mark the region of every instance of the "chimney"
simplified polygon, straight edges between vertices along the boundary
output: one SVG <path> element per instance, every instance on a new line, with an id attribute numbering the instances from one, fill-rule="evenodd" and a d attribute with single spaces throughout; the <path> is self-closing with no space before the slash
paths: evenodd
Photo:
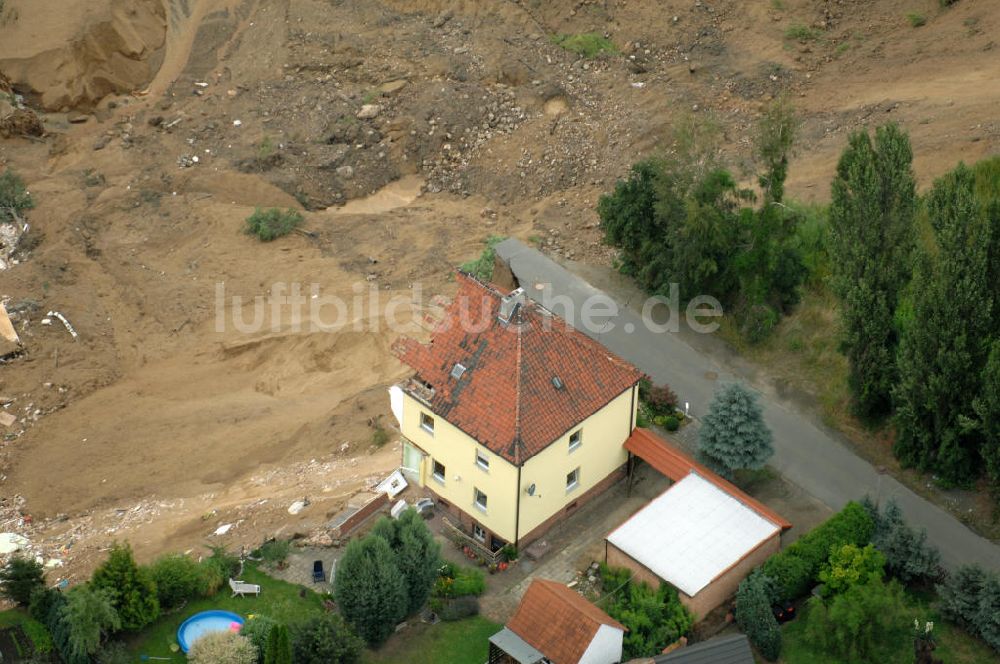
<path id="1" fill-rule="evenodd" d="M 524 305 L 526 298 L 525 292 L 523 288 L 517 288 L 508 295 L 502 298 L 498 316 L 499 320 L 504 323 L 508 323 L 514 316 L 519 308 Z"/>

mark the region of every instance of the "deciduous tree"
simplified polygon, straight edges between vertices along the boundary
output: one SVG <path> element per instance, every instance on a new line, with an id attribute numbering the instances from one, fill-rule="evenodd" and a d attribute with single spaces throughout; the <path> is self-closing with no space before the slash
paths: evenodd
<path id="1" fill-rule="evenodd" d="M 72 657 L 85 661 L 98 651 L 104 638 L 112 632 L 121 628 L 121 621 L 117 612 L 113 606 L 111 594 L 103 588 L 94 588 L 88 584 L 72 588 L 66 595 L 66 603 L 62 610 L 62 616 L 67 628 L 68 645 L 69 653 Z"/>
<path id="2" fill-rule="evenodd" d="M 841 300 L 841 326 L 844 350 L 850 363 L 849 382 L 856 412 L 863 417 L 871 418 L 887 414 L 891 408 L 891 389 L 896 380 L 896 353 L 899 341 L 894 317 L 902 293 L 910 279 L 915 236 L 914 221 L 917 201 L 910 143 L 907 134 L 891 123 L 876 130 L 874 144 L 868 132 L 853 133 L 840 159 L 832 186 L 832 200 L 830 208 L 830 242 L 833 272 L 832 287 Z"/>
<path id="3" fill-rule="evenodd" d="M 976 477 L 982 432 L 975 425 L 977 418 L 972 402 L 980 392 L 982 372 L 989 355 L 993 290 L 997 285 L 989 283 L 989 248 L 992 228 L 974 191 L 975 179 L 969 168 L 962 165 L 936 182 L 926 205 L 936 241 L 935 250 L 924 252 L 919 258 L 913 284 L 913 322 L 904 329 L 899 352 L 899 382 L 893 393 L 898 434 L 894 450 L 903 463 L 925 470 L 935 470 L 946 482 L 965 483 Z"/>

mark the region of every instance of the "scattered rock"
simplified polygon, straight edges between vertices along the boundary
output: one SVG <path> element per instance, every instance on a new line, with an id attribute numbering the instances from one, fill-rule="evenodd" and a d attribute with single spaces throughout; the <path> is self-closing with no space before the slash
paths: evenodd
<path id="1" fill-rule="evenodd" d="M 348 165 L 338 167 L 335 171 L 338 177 L 342 179 L 349 180 L 353 179 L 354 175 L 354 170 L 352 166 Z"/>
<path id="2" fill-rule="evenodd" d="M 378 116 L 381 111 L 381 106 L 374 104 L 364 104 L 355 116 L 359 119 L 372 119 Z"/>

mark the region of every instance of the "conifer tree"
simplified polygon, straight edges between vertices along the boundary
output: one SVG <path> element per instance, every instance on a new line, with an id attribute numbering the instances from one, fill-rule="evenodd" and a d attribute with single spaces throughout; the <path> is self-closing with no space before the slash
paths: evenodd
<path id="1" fill-rule="evenodd" d="M 107 591 L 121 620 L 121 629 L 130 630 L 137 630 L 154 621 L 159 615 L 159 605 L 155 583 L 148 569 L 140 568 L 134 559 L 131 547 L 127 544 L 123 545 L 115 544 L 112 548 L 106 561 L 94 571 L 91 582 L 95 589 L 103 589 Z"/>
<path id="2" fill-rule="evenodd" d="M 424 605 L 437 578 L 440 565 L 440 547 L 420 515 L 411 508 L 403 512 L 398 519 L 382 518 L 374 527 L 372 533 L 385 539 L 395 555 L 396 564 L 406 581 L 408 601 L 407 613 L 412 613 L 418 610 Z"/>
<path id="3" fill-rule="evenodd" d="M 398 568 L 394 554 L 388 542 L 382 536 L 370 535 L 364 538 L 351 540 L 338 566 L 334 584 L 334 596 L 346 620 L 354 627 L 358 634 L 370 644 L 379 644 L 392 633 L 397 623 L 406 615 L 409 602 L 406 581 Z"/>
<path id="4" fill-rule="evenodd" d="M 763 419 L 762 412 L 754 393 L 739 383 L 732 383 L 722 387 L 716 394 L 703 421 L 699 434 L 699 457 L 715 471 L 729 478 L 736 469 L 761 469 L 773 454 L 772 435 Z"/>

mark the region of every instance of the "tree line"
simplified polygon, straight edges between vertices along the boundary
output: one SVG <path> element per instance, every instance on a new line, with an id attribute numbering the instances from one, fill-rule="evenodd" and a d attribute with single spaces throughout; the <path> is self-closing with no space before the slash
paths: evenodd
<path id="1" fill-rule="evenodd" d="M 896 124 L 878 127 L 873 137 L 864 131 L 853 134 L 838 164 L 830 209 L 830 248 L 833 289 L 841 301 L 842 347 L 849 361 L 849 384 L 856 413 L 869 422 L 889 418 L 896 431 L 894 450 L 902 464 L 936 473 L 947 484 L 967 484 L 977 479 L 984 467 L 994 486 L 1000 486 L 1000 204 L 1000 157 L 969 166 L 962 164 L 936 181 L 926 196 L 917 195 L 909 139 Z"/>
<path id="2" fill-rule="evenodd" d="M 909 136 L 895 123 L 850 135 L 831 186 L 831 203 L 821 224 L 783 194 L 798 123 L 792 107 L 778 100 L 769 107 L 758 124 L 753 143 L 759 193 L 740 187 L 719 158 L 717 126 L 688 119 L 677 124 L 671 153 L 641 161 L 597 205 L 605 242 L 618 248 L 618 267 L 651 293 L 670 297 L 672 287 L 684 301 L 702 293 L 717 297 L 733 315 L 743 336 L 750 342 L 762 341 L 797 303 L 805 281 L 830 289 L 840 301 L 840 348 L 849 361 L 848 382 L 855 414 L 870 424 L 890 423 L 895 431 L 894 450 L 902 464 L 935 473 L 945 485 L 967 485 L 985 474 L 1000 487 L 1000 156 L 969 166 L 962 164 L 936 181 L 924 196 L 917 192 Z"/>

